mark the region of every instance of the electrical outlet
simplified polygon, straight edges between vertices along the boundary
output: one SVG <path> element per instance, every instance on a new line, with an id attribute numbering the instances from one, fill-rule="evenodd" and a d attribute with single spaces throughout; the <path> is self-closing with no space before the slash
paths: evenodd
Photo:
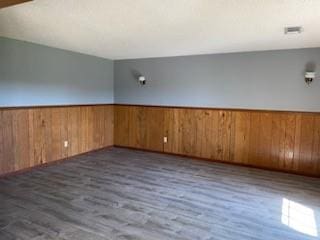
<path id="1" fill-rule="evenodd" d="M 68 146 L 68 141 L 64 141 L 64 147 L 67 148 Z"/>
<path id="2" fill-rule="evenodd" d="M 168 138 L 166 137 L 163 138 L 164 143 L 167 143 L 168 142 Z"/>

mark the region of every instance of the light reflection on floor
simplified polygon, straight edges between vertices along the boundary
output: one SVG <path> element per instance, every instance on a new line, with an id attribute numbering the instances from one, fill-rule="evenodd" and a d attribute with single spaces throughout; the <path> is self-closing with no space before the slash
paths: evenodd
<path id="1" fill-rule="evenodd" d="M 318 235 L 317 225 L 314 212 L 312 209 L 300 204 L 290 200 L 283 198 L 282 207 L 282 223 L 295 230 L 301 233 L 311 236 L 317 237 Z"/>

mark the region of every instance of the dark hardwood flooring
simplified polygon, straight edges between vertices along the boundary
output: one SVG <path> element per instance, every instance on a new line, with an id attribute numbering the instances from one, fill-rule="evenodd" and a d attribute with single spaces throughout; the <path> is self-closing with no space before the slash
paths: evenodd
<path id="1" fill-rule="evenodd" d="M 253 169 L 160 154 L 116 148 L 112 148 L 75 157 L 58 165 L 48 167 L 13 176 L 0 179 L 0 239 L 7 240 L 15 239 L 48 240 L 105 240 L 109 239 L 130 240 L 164 240 L 169 239 L 198 240 L 286 240 L 319 239 L 320 231 L 320 179 Z"/>

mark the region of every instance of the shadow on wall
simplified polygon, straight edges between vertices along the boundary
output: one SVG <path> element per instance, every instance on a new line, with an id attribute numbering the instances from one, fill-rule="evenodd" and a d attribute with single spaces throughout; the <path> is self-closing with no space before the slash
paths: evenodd
<path id="1" fill-rule="evenodd" d="M 308 62 L 306 65 L 305 72 L 315 72 L 316 70 L 316 64 L 313 62 Z"/>
<path id="2" fill-rule="evenodd" d="M 132 68 L 131 73 L 135 81 L 137 81 L 138 80 L 140 76 L 142 76 L 141 72 L 137 71 L 139 70 L 133 69 Z"/>

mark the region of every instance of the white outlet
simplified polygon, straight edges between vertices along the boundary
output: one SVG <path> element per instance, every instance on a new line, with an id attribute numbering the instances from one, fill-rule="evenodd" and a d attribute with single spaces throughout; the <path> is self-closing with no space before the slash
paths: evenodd
<path id="1" fill-rule="evenodd" d="M 68 141 L 64 141 L 64 147 L 67 148 L 68 146 Z"/>
<path id="2" fill-rule="evenodd" d="M 163 138 L 164 143 L 167 143 L 168 142 L 168 138 L 166 137 Z"/>

